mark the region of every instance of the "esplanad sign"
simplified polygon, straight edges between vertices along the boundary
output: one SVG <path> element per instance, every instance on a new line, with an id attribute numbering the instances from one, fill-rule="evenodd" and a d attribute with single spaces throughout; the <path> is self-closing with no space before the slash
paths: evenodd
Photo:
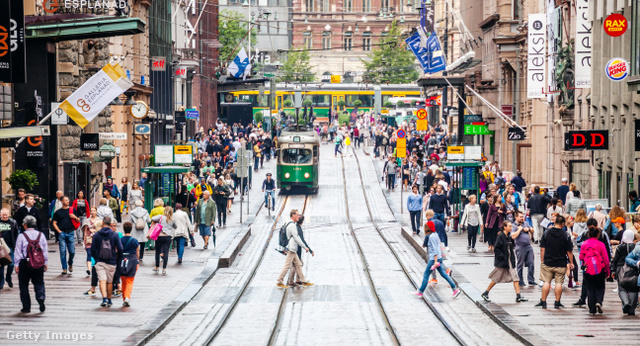
<path id="1" fill-rule="evenodd" d="M 82 8 L 93 9 L 122 9 L 126 8 L 127 4 L 127 0 L 63 0 L 63 7 L 66 9 L 78 9 Z"/>

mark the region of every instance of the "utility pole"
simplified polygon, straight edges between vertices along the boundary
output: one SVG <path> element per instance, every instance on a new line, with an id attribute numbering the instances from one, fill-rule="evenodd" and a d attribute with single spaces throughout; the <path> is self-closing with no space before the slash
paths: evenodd
<path id="1" fill-rule="evenodd" d="M 521 49 L 519 46 L 516 51 L 516 62 L 515 81 L 514 86 L 515 90 L 514 101 L 514 121 L 519 124 L 520 102 L 520 75 L 521 65 L 520 55 Z M 517 149 L 517 142 L 512 140 L 512 164 L 513 162 L 512 171 L 515 174 L 517 171 L 518 164 Z"/>
<path id="2" fill-rule="evenodd" d="M 448 20 L 449 6 L 446 2 L 445 20 L 444 41 L 444 53 L 445 63 L 447 63 L 448 49 Z M 442 122 L 442 118 L 444 118 L 444 107 L 448 107 L 448 90 L 447 86 L 444 86 L 442 92 L 442 106 L 441 118 L 439 121 L 440 124 Z M 447 70 L 443 71 L 443 76 L 447 76 Z M 460 108 L 458 111 L 461 112 Z"/>

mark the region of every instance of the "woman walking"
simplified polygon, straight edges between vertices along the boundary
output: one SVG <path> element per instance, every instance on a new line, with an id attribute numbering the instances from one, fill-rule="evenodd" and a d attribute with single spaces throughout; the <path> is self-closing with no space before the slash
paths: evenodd
<path id="1" fill-rule="evenodd" d="M 418 186 L 413 184 L 412 190 L 412 194 L 408 195 L 407 205 L 407 209 L 409 210 L 412 228 L 414 235 L 420 235 L 421 222 L 420 224 L 421 215 L 423 200 L 422 196 L 418 192 Z"/>
<path id="2" fill-rule="evenodd" d="M 589 309 L 589 313 L 593 315 L 596 313 L 603 314 L 602 306 L 605 290 L 605 280 L 610 274 L 610 264 L 608 255 L 604 244 L 598 240 L 600 230 L 594 225 L 591 222 L 588 226 L 588 234 L 589 238 L 582 244 L 579 256 L 583 268 L 583 284 L 587 294 L 587 301 Z"/>
<path id="3" fill-rule="evenodd" d="M 133 226 L 131 222 L 125 222 L 123 225 L 124 236 L 120 239 L 123 247 L 123 252 L 121 258 L 121 264 L 119 268 L 122 289 L 123 307 L 129 307 L 133 284 L 136 273 L 139 267 L 139 251 L 140 247 L 136 238 L 131 235 Z"/>
<path id="4" fill-rule="evenodd" d="M 128 194 L 128 198 L 130 206 L 131 211 L 135 209 L 136 207 L 136 202 L 139 201 L 144 202 L 143 194 L 143 190 L 140 187 L 138 183 L 133 183 L 133 186 L 131 190 L 130 190 Z"/>
<path id="5" fill-rule="evenodd" d="M 82 225 L 80 228 L 83 233 L 82 237 L 87 255 L 87 276 L 90 276 L 92 267 L 91 251 L 90 250 L 93 236 L 101 227 L 102 223 L 101 219 L 97 217 L 97 210 L 94 206 L 89 210 L 93 217 L 83 220 Z"/>
<path id="6" fill-rule="evenodd" d="M 159 267 L 160 259 L 162 256 L 163 266 L 162 275 L 166 275 L 166 268 L 168 261 L 169 249 L 174 234 L 177 228 L 177 224 L 173 218 L 173 207 L 165 207 L 163 215 L 157 215 L 152 217 L 152 221 L 155 225 L 159 223 L 162 227 L 162 230 L 155 243 L 155 265 L 154 272 L 159 272 Z"/>
<path id="7" fill-rule="evenodd" d="M 426 268 L 421 286 L 415 294 L 419 297 L 422 297 L 429 281 L 432 272 L 437 270 L 442 277 L 449 283 L 453 291 L 452 298 L 456 298 L 460 294 L 460 290 L 456 286 L 452 279 L 445 271 L 442 265 L 442 261 L 441 244 L 439 236 L 435 233 L 435 225 L 433 221 L 429 221 L 424 225 L 425 237 L 423 247 L 428 247 L 429 261 Z"/>
<path id="8" fill-rule="evenodd" d="M 225 175 L 225 179 L 224 182 L 227 187 L 229 191 L 227 206 L 227 212 L 231 214 L 231 207 L 234 197 L 235 187 L 235 183 L 230 174 L 229 173 Z"/>
<path id="9" fill-rule="evenodd" d="M 218 178 L 217 185 L 213 189 L 213 195 L 214 201 L 216 205 L 218 224 L 219 227 L 226 226 L 227 199 L 230 194 L 229 188 L 224 185 L 224 181 L 222 178 Z"/>
<path id="10" fill-rule="evenodd" d="M 129 194 L 132 189 L 131 185 L 128 181 L 128 177 L 123 177 L 121 181 L 120 194 L 121 192 L 120 205 L 120 212 L 121 214 L 125 214 L 129 212 L 129 199 L 130 201 Z"/>
<path id="11" fill-rule="evenodd" d="M 78 191 L 76 199 L 73 202 L 71 207 L 73 208 L 75 214 L 80 220 L 80 225 L 76 231 L 76 236 L 78 243 L 82 243 L 83 235 L 82 226 L 87 218 L 91 218 L 91 210 L 94 209 L 89 206 L 89 202 L 85 198 L 83 190 Z"/>
<path id="12" fill-rule="evenodd" d="M 621 243 L 617 248 L 616 252 L 610 265 L 610 270 L 618 281 L 618 294 L 622 304 L 623 305 L 622 310 L 624 314 L 635 315 L 635 311 L 638 301 L 638 290 L 628 290 L 622 286 L 620 282 L 622 277 L 624 264 L 627 256 L 632 253 L 636 246 L 634 242 L 634 231 L 628 228 L 624 233 L 622 237 Z M 636 218 L 640 219 L 640 216 L 636 214 L 634 217 L 634 222 Z"/>
<path id="13" fill-rule="evenodd" d="M 108 206 L 108 200 L 105 198 L 101 198 L 99 201 L 99 205 L 97 209 L 96 208 L 96 213 L 97 217 L 101 219 L 101 220 L 108 216 L 113 219 L 114 217 L 112 210 Z"/>
<path id="14" fill-rule="evenodd" d="M 496 197 L 493 204 L 489 208 L 486 220 L 485 229 L 485 240 L 489 246 L 488 251 L 490 252 L 494 251 L 494 246 L 497 234 L 500 230 L 500 226 L 504 219 L 504 207 L 502 203 L 501 198 Z"/>
<path id="15" fill-rule="evenodd" d="M 189 216 L 183 209 L 182 204 L 176 202 L 176 210 L 173 216 L 177 226 L 174 236 L 177 246 L 176 246 L 178 258 L 178 264 L 181 264 L 184 252 L 185 244 L 188 242 L 190 234 L 190 230 L 194 228 L 189 218 Z"/>
<path id="16" fill-rule="evenodd" d="M 143 204 L 142 200 L 137 200 L 134 209 L 130 213 L 130 217 L 133 227 L 132 235 L 137 241 L 140 246 L 138 260 L 143 261 L 144 249 L 148 240 L 147 236 L 149 229 L 149 223 L 151 223 L 151 219 L 147 210 L 143 208 Z"/>
<path id="17" fill-rule="evenodd" d="M 503 220 L 500 233 L 498 233 L 495 244 L 494 270 L 489 275 L 490 282 L 487 288 L 481 296 L 485 301 L 490 302 L 489 295 L 490 290 L 498 283 L 513 283 L 516 294 L 516 303 L 529 301 L 522 297 L 520 293 L 519 278 L 516 268 L 516 262 L 514 249 L 515 245 L 514 241 L 510 235 L 512 228 L 512 222 Z"/>
<path id="18" fill-rule="evenodd" d="M 482 228 L 483 232 L 483 227 L 482 216 L 480 208 L 476 203 L 477 196 L 472 194 L 469 198 L 469 203 L 465 207 L 463 212 L 463 216 L 460 224 L 462 228 L 467 230 L 468 238 L 468 245 L 467 250 L 472 252 L 476 252 L 475 248 L 478 231 Z"/>

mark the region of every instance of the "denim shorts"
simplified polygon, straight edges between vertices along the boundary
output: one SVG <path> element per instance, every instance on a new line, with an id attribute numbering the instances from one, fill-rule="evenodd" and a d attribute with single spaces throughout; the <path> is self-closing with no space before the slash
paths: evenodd
<path id="1" fill-rule="evenodd" d="M 199 231 L 200 235 L 204 237 L 205 236 L 210 236 L 211 234 L 211 226 L 207 226 L 203 224 L 200 224 L 199 227 Z"/>

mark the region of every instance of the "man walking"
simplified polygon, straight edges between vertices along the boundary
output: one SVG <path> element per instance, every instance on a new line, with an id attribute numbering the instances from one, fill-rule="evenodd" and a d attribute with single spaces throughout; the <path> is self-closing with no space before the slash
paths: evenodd
<path id="1" fill-rule="evenodd" d="M 47 240 L 40 231 L 36 230 L 37 225 L 37 221 L 34 217 L 29 215 L 24 218 L 23 223 L 24 232 L 19 235 L 16 241 L 15 254 L 15 269 L 19 279 L 20 297 L 23 307 L 21 313 L 29 313 L 31 309 L 31 301 L 29 291 L 29 282 L 33 283 L 36 298 L 41 312 L 45 312 L 45 298 L 44 273 L 48 268 L 48 251 Z"/>
<path id="2" fill-rule="evenodd" d="M 395 181 L 397 169 L 397 165 L 394 157 L 389 155 L 389 159 L 385 164 L 383 168 L 383 171 L 386 177 L 387 181 L 387 190 L 390 191 L 394 191 L 395 189 Z"/>
<path id="3" fill-rule="evenodd" d="M 13 262 L 14 258 L 14 250 L 16 241 L 19 233 L 18 226 L 15 220 L 9 217 L 10 211 L 6 208 L 2 208 L 0 211 L 0 233 L 2 238 L 10 249 L 10 256 Z M 7 285 L 11 288 L 13 287 L 12 276 L 14 268 L 14 263 L 9 264 L 5 266 L 5 265 L 0 266 L 0 291 L 3 287 L 5 282 L 5 267 L 7 267 L 6 280 Z"/>
<path id="4" fill-rule="evenodd" d="M 523 278 L 523 267 L 528 267 L 528 282 L 530 286 L 535 286 L 536 284 L 534 276 L 534 253 L 533 248 L 531 245 L 531 238 L 533 234 L 533 229 L 525 224 L 525 220 L 523 212 L 519 211 L 516 211 L 515 216 L 515 221 L 512 226 L 511 236 L 515 241 L 515 249 L 517 260 L 517 269 L 519 280 L 519 286 L 525 286 L 525 282 Z"/>
<path id="5" fill-rule="evenodd" d="M 75 253 L 75 228 L 71 220 L 73 219 L 78 222 L 80 222 L 80 220 L 77 216 L 70 212 L 69 205 L 69 200 L 67 196 L 63 196 L 61 200 L 62 206 L 59 210 L 54 213 L 52 218 L 54 230 L 58 233 L 59 240 L 60 258 L 63 270 L 61 274 L 66 276 L 67 272 L 67 249 L 69 253 L 68 266 L 69 272 L 73 272 L 73 261 Z"/>
<path id="6" fill-rule="evenodd" d="M 209 236 L 213 235 L 213 244 L 215 248 L 215 227 L 216 207 L 215 202 L 212 201 L 210 197 L 210 193 L 207 189 L 202 192 L 202 198 L 199 199 L 197 203 L 195 215 L 195 224 L 198 226 L 200 235 L 204 238 L 204 249 L 208 249 Z"/>
<path id="7" fill-rule="evenodd" d="M 529 199 L 530 216 L 533 224 L 534 232 L 534 243 L 538 244 L 543 234 L 543 228 L 539 225 L 545 216 L 548 203 L 549 203 L 548 196 L 540 194 L 540 187 L 535 185 L 534 189 L 534 193 Z"/>
<path id="8" fill-rule="evenodd" d="M 29 215 L 35 217 L 37 224 L 36 230 L 41 231 L 42 229 L 41 224 L 41 220 L 38 209 L 35 205 L 35 200 L 33 194 L 27 194 L 25 198 L 25 205 L 21 207 L 14 215 L 15 220 L 20 228 L 20 231 L 24 231 L 23 225 L 23 221 L 25 217 Z"/>
<path id="9" fill-rule="evenodd" d="M 558 194 L 558 198 L 562 201 L 563 205 L 566 205 L 566 197 L 569 191 L 568 180 L 567 178 L 562 178 L 561 183 L 561 185 L 555 190 Z"/>
<path id="10" fill-rule="evenodd" d="M 297 275 L 303 287 L 311 286 L 314 284 L 307 281 L 302 271 L 302 264 L 297 254 L 298 246 L 302 247 L 307 252 L 309 252 L 309 248 L 307 247 L 299 236 L 297 223 L 299 219 L 300 215 L 296 209 L 292 209 L 290 213 L 291 220 L 286 224 L 286 234 L 288 241 L 286 248 L 286 256 L 285 263 L 277 281 L 277 287 L 283 288 L 287 288 L 283 281 L 287 273 L 293 264 Z"/>
<path id="11" fill-rule="evenodd" d="M 555 302 L 554 306 L 556 309 L 564 307 L 560 301 L 562 293 L 562 287 L 567 269 L 567 256 L 570 269 L 574 269 L 572 250 L 573 246 L 571 238 L 567 232 L 563 230 L 565 223 L 565 218 L 559 214 L 555 219 L 554 227 L 545 232 L 540 241 L 541 250 L 540 251 L 541 261 L 540 278 L 544 283 L 542 289 L 542 295 L 540 301 L 536 306 L 545 309 L 547 308 L 546 299 L 550 291 L 550 287 L 551 281 L 555 281 Z"/>
<path id="12" fill-rule="evenodd" d="M 103 219 L 103 226 L 93 237 L 91 247 L 91 254 L 96 262 L 95 267 L 99 282 L 100 289 L 103 300 L 100 307 L 112 307 L 112 302 L 113 284 L 117 261 L 118 256 L 123 253 L 123 247 L 118 234 L 109 227 L 112 221 L 111 217 L 108 216 Z"/>

